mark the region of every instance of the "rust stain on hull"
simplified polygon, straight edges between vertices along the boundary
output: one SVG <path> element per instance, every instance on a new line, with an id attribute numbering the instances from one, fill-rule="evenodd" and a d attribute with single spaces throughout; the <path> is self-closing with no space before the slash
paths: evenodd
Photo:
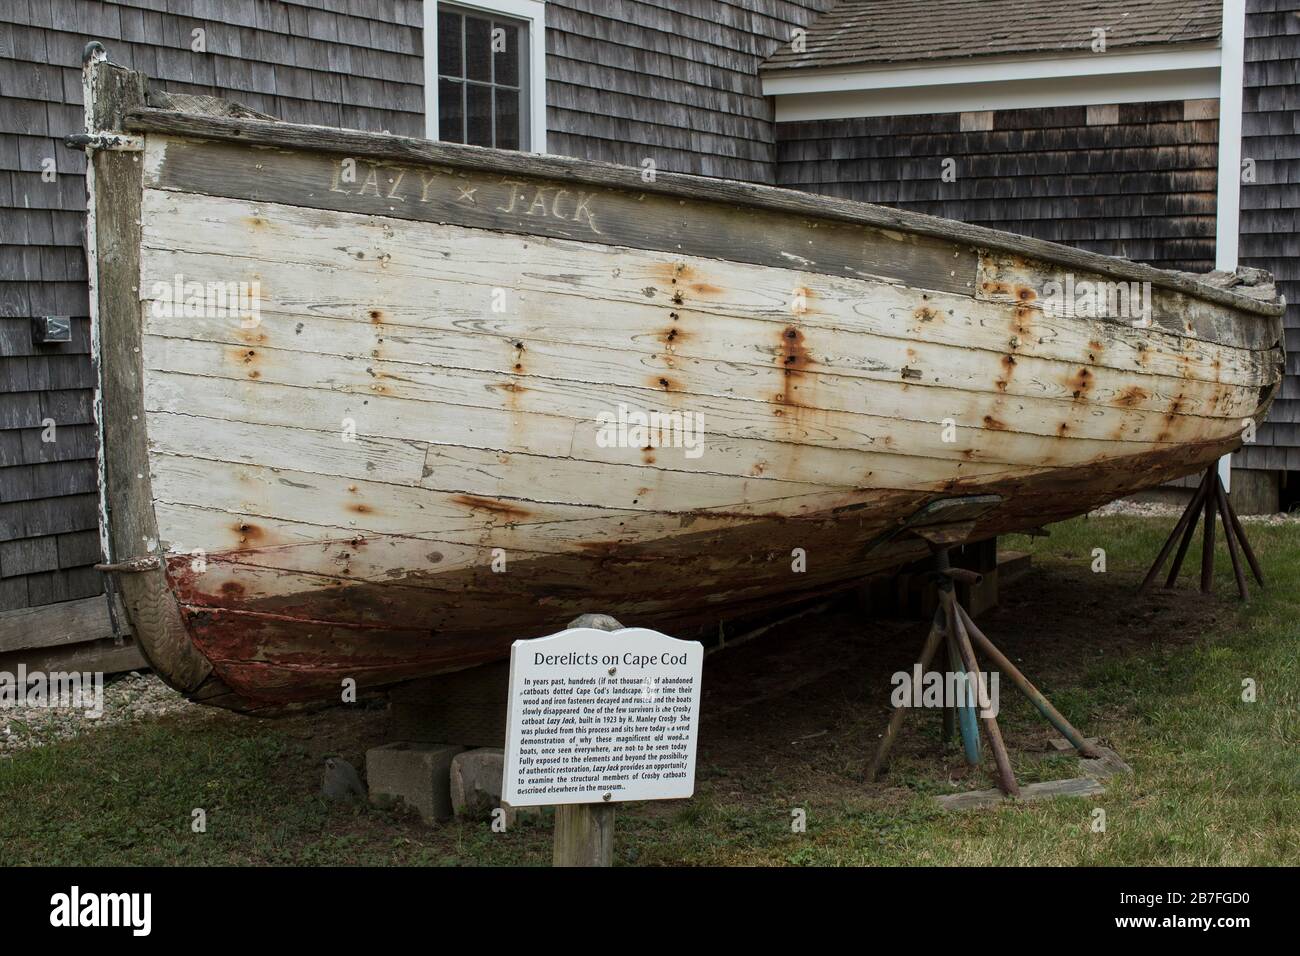
<path id="1" fill-rule="evenodd" d="M 532 515 L 530 511 L 513 502 L 467 494 L 455 495 L 451 500 L 472 510 L 482 512 L 511 521 L 517 521 L 526 519 Z"/>
<path id="2" fill-rule="evenodd" d="M 602 607 L 630 622 L 671 631 L 848 587 L 864 575 L 916 559 L 924 553 L 920 544 L 901 542 L 868 554 L 863 549 L 883 530 L 936 496 L 930 492 L 890 492 L 866 497 L 863 501 L 800 518 L 743 515 L 730 527 L 648 541 L 599 541 L 564 553 L 513 562 L 508 574 L 494 574 L 487 564 L 439 573 L 436 568 L 401 574 L 389 582 L 340 580 L 309 590 L 267 596 L 239 583 L 240 575 L 256 571 L 245 548 L 207 558 L 234 579 L 208 591 L 208 574 L 194 572 L 189 555 L 176 555 L 168 561 L 168 577 L 194 643 L 233 692 L 221 706 L 250 709 L 336 697 L 340 679 L 352 677 L 363 687 L 375 687 L 492 661 L 507 655 L 512 640 L 549 633 L 589 608 L 596 593 Z M 1236 446 L 1236 439 L 1194 446 L 1178 446 L 1140 456 L 1002 481 L 950 482 L 949 493 L 1001 493 L 1006 502 L 978 522 L 966 540 L 976 541 L 1072 517 L 1121 496 L 1197 470 Z M 289 563 L 291 550 L 372 547 L 376 540 L 350 539 L 345 542 L 313 542 L 258 553 L 272 567 Z M 786 561 L 772 559 L 797 546 L 818 557 L 816 576 L 791 575 Z M 506 502 L 463 495 L 466 506 L 518 519 L 524 511 Z"/>

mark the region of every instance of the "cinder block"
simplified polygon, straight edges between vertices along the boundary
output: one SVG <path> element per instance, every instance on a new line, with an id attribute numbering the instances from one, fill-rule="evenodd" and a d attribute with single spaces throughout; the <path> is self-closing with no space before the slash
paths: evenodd
<path id="1" fill-rule="evenodd" d="M 540 807 L 513 808 L 501 801 L 504 773 L 504 751 L 500 748 L 481 748 L 460 753 L 452 759 L 450 775 L 451 799 L 453 810 L 457 816 L 479 819 L 488 818 L 494 809 L 500 807 L 506 810 L 505 820 L 507 827 L 512 826 L 520 815 L 529 816 L 540 816 Z"/>
<path id="2" fill-rule="evenodd" d="M 465 748 L 455 745 L 403 742 L 396 742 L 368 750 L 366 757 L 367 780 L 370 800 L 375 803 L 401 802 L 416 809 L 426 823 L 449 818 L 452 814 L 450 782 L 452 760 Z"/>

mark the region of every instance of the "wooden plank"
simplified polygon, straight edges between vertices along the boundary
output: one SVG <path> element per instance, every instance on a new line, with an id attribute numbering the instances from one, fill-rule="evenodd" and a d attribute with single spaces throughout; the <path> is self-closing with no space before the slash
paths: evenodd
<path id="1" fill-rule="evenodd" d="M 185 540 L 216 543 L 208 558 L 215 560 L 224 559 L 257 566 L 313 573 L 344 573 L 355 580 L 390 580 L 394 568 L 419 570 L 436 568 L 450 573 L 478 566 L 492 566 L 494 542 L 459 541 L 438 533 L 405 532 L 394 534 L 361 533 L 355 528 L 328 526 L 317 522 L 272 518 L 241 512 L 231 512 L 194 504 L 159 502 L 157 510 L 160 527 L 185 529 Z M 506 553 L 508 560 L 528 560 L 548 554 L 561 553 L 559 548 L 538 549 L 510 548 Z M 168 547 L 172 553 L 184 551 L 179 547 Z"/>
<path id="2" fill-rule="evenodd" d="M 133 111 L 127 127 L 170 135 L 350 156 L 381 162 L 402 162 L 498 175 L 549 178 L 575 185 L 741 205 L 888 230 L 900 230 L 954 244 L 1019 254 L 1118 278 L 1152 282 L 1161 287 L 1183 291 L 1250 313 L 1278 317 L 1285 309 L 1277 302 L 1256 302 L 1251 298 L 1134 262 L 1124 262 L 1054 244 L 903 211 L 759 186 L 661 172 L 652 184 L 643 182 L 637 170 L 554 156 L 538 156 L 472 148 L 414 138 L 250 120 L 210 118 L 149 110 Z"/>
<path id="3" fill-rule="evenodd" d="M 150 666 L 137 644 L 130 638 L 120 644 L 110 639 L 70 644 L 50 648 L 28 649 L 0 654 L 0 670 L 13 672 L 21 662 L 29 671 L 101 673 L 105 675 L 145 669 Z"/>
<path id="4" fill-rule="evenodd" d="M 786 439 L 796 424 L 810 430 L 859 429 L 865 417 L 875 434 L 891 423 L 904 430 L 908 423 L 938 431 L 951 420 L 959 430 L 954 442 L 965 448 L 966 437 L 988 430 L 1026 436 L 1154 443 L 1185 442 L 1240 429 L 1242 420 L 1255 412 L 1259 389 L 1185 381 L 1169 399 L 1187 412 L 1171 415 L 1168 407 L 1154 411 L 1135 406 L 1156 401 L 1129 376 L 1103 371 L 1074 378 L 1079 400 L 1060 400 L 943 386 L 899 383 L 812 374 L 785 376 L 775 367 L 756 375 L 751 368 L 700 363 L 649 374 L 631 353 L 534 344 L 526 356 L 507 355 L 499 342 L 470 334 L 461 348 L 449 347 L 436 335 L 443 360 L 462 362 L 460 369 L 425 362 L 372 358 L 365 362 L 334 355 L 146 336 L 144 361 L 150 370 L 242 382 L 321 389 L 358 396 L 380 396 L 471 408 L 497 408 L 517 415 L 550 414 L 587 421 L 596 414 L 626 405 L 630 408 L 702 415 L 710 433 L 722 433 L 710 423 L 736 420 L 768 423 L 772 438 Z M 1087 398 L 1100 390 L 1136 395 L 1134 406 L 1105 413 Z M 1035 382 L 1016 370 L 1021 391 L 1030 392 Z M 271 341 L 282 324 L 266 322 L 262 333 Z M 512 358 L 526 358 L 528 374 L 510 368 Z M 964 377 L 959 369 L 944 370 L 949 381 Z M 498 369 L 465 369 L 466 364 L 498 365 Z M 1071 384 L 1062 378 L 1055 385 L 1062 391 Z M 979 371 L 964 373 L 975 380 Z"/>
<path id="5" fill-rule="evenodd" d="M 675 470 L 639 464 L 602 463 L 601 482 L 591 485 L 592 462 L 534 454 L 452 446 L 428 447 L 411 443 L 361 437 L 345 443 L 338 432 L 317 432 L 158 412 L 151 417 L 150 449 L 158 453 L 284 469 L 308 470 L 312 473 L 501 498 L 593 505 L 608 508 L 671 512 L 704 508 L 726 508 L 743 503 L 779 506 L 781 502 L 832 490 L 825 484 Z M 400 468 L 388 467 L 388 451 L 395 448 L 400 456 Z"/>
<path id="6" fill-rule="evenodd" d="M 172 411 L 194 405 L 225 409 L 229 419 L 251 424 L 308 429 L 340 435 L 350 421 L 358 434 L 393 440 L 541 455 L 623 465 L 653 464 L 673 470 L 824 484 L 832 487 L 869 486 L 879 489 L 935 488 L 958 478 L 1032 473 L 1101 455 L 1120 453 L 1119 442 L 1063 442 L 1052 463 L 1045 448 L 1024 447 L 1026 437 L 974 429 L 958 430 L 959 442 L 944 443 L 941 428 L 903 427 L 865 417 L 849 423 L 772 425 L 758 412 L 715 422 L 709 416 L 729 410 L 703 406 L 704 454 L 693 458 L 685 447 L 646 448 L 628 444 L 609 445 L 596 414 L 617 410 L 617 406 L 599 406 L 588 419 L 499 409 L 452 410 L 431 416 L 429 404 L 404 398 L 351 396 L 345 393 L 154 372 L 147 383 L 147 404 L 151 410 Z M 1025 460 L 1011 466 L 1003 462 L 1018 450 Z M 1143 443 L 1129 443 L 1134 451 L 1148 447 Z"/>
<path id="7" fill-rule="evenodd" d="M 0 612 L 0 653 L 72 644 L 113 636 L 106 597 L 101 595 L 82 599 L 35 607 Z M 119 627 L 124 634 L 130 634 L 130 629 L 123 615 L 119 614 Z"/>
<path id="8" fill-rule="evenodd" d="M 689 395 L 655 406 L 619 391 L 567 386 L 550 389 L 551 407 L 537 382 L 518 399 L 519 407 L 492 407 L 492 392 L 464 396 L 477 405 L 391 395 L 370 397 L 331 390 L 284 386 L 266 380 L 242 381 L 151 371 L 145 386 L 149 410 L 178 412 L 194 406 L 220 408 L 233 420 L 342 433 L 350 421 L 357 433 L 383 438 L 508 451 L 534 451 L 544 455 L 629 464 L 642 461 L 642 447 L 609 447 L 615 436 L 599 416 L 617 415 L 620 402 L 635 409 L 692 414 L 699 431 L 699 456 L 683 444 L 655 449 L 657 462 L 669 467 L 738 473 L 715 458 L 715 439 L 757 441 L 769 466 L 740 473 L 802 480 L 784 471 L 801 467 L 795 451 L 812 447 L 852 451 L 859 457 L 842 462 L 850 468 L 831 480 L 837 486 L 866 483 L 876 487 L 923 488 L 968 472 L 958 467 L 962 462 L 992 466 L 995 472 L 1071 465 L 1141 453 L 1152 448 L 1150 440 L 1073 438 L 1068 418 L 1053 436 L 1041 436 L 991 427 L 910 421 L 865 414 L 776 408 L 739 400 Z M 1167 425 L 1187 443 L 1221 440 L 1238 434 L 1240 422 L 1176 418 Z M 887 484 L 876 471 L 877 464 L 891 477 L 902 474 L 903 485 Z M 467 372 L 453 381 L 468 389 L 475 380 Z M 903 467 L 903 459 L 913 459 L 914 472 Z"/>
<path id="9" fill-rule="evenodd" d="M 180 552 L 168 560 L 192 603 L 244 602 L 368 583 L 453 592 L 452 605 L 492 592 L 495 604 L 508 597 L 522 609 L 544 605 L 562 595 L 581 602 L 597 565 L 607 594 L 626 588 L 625 600 L 671 612 L 679 593 L 643 594 L 645 576 L 671 560 L 674 573 L 708 594 L 696 610 L 707 608 L 737 588 L 747 594 L 782 588 L 814 587 L 842 576 L 846 568 L 887 563 L 896 551 L 866 557 L 859 545 L 878 535 L 886 516 L 869 519 L 856 514 L 844 522 L 849 530 L 834 531 L 827 522 L 793 523 L 759 534 L 746 529 L 773 527 L 771 522 L 748 522 L 737 515 L 714 518 L 706 514 L 690 522 L 652 525 L 650 515 L 630 519 L 627 540 L 601 533 L 602 524 L 579 522 L 568 538 L 545 537 L 526 524 L 483 528 L 472 540 L 450 541 L 445 533 L 387 534 L 219 512 L 190 505 L 159 505 L 160 522 L 174 515 L 189 519 L 197 529 L 188 535 L 220 541 L 225 533 L 239 531 L 246 537 L 231 549 L 211 552 L 198 574 L 192 556 Z M 791 578 L 787 543 L 796 543 L 815 554 L 812 569 Z M 280 576 L 259 573 L 257 568 L 286 573 Z M 251 568 L 248 581 L 242 580 L 243 566 Z M 898 550 L 921 553 L 922 545 Z"/>
<path id="10" fill-rule="evenodd" d="M 870 408 L 885 416 L 928 417 L 934 422 L 960 416 L 964 425 L 1004 426 L 1041 434 L 1054 434 L 1064 420 L 1078 437 L 1170 437 L 1167 415 L 1238 422 L 1259 410 L 1261 386 L 1148 376 L 1083 366 L 1053 366 L 1030 359 L 952 352 L 947 362 L 933 362 L 926 381 L 905 380 L 922 367 L 916 358 L 927 346 L 904 347 L 861 336 L 844 336 L 846 347 L 837 353 L 810 352 L 807 336 L 787 353 L 774 344 L 747 343 L 770 353 L 768 365 L 599 346 L 487 335 L 459 329 L 428 331 L 387 325 L 380 330 L 353 321 L 264 312 L 257 330 L 242 330 L 223 319 L 193 319 L 184 329 L 147 319 L 146 358 L 160 369 L 247 379 L 301 380 L 320 356 L 351 356 L 354 379 L 364 369 L 369 393 L 400 389 L 412 370 L 451 378 L 457 369 L 495 373 L 494 393 L 524 395 L 534 373 L 551 380 L 614 385 L 640 391 L 647 402 L 658 404 L 664 392 L 737 398 L 848 413 Z M 807 357 L 798 374 L 787 374 L 780 364 L 787 355 Z M 712 339 L 707 324 L 701 329 L 686 328 L 679 338 Z M 194 346 L 156 340 L 215 343 L 225 347 L 206 354 Z M 724 350 L 725 341 L 693 347 L 696 353 Z M 882 359 L 897 351 L 892 370 Z"/>
<path id="11" fill-rule="evenodd" d="M 1142 296 L 1133 304 L 1150 306 L 1152 326 L 1210 342 L 1225 343 L 1256 350 L 1271 348 L 1279 339 L 1279 324 L 1271 321 L 1244 321 L 1236 314 L 1188 295 L 1181 290 L 1157 289 L 1153 286 L 1151 298 Z M 1095 289 L 1113 281 L 1099 271 L 1075 274 L 1047 263 L 1016 256 L 986 255 L 981 257 L 976 297 L 992 301 L 1018 302 L 1042 297 L 1047 283 L 1056 283 L 1058 289 L 1065 289 L 1069 280 L 1076 289 L 1086 282 Z M 1133 324 L 1133 319 L 1116 317 L 1106 321 Z"/>
<path id="12" fill-rule="evenodd" d="M 1086 774 L 1100 780 L 1119 774 L 1132 774 L 1132 768 L 1112 749 L 1102 746 L 1096 747 L 1102 755 L 1100 758 L 1080 758 L 1080 766 Z"/>
<path id="13" fill-rule="evenodd" d="M 246 423 L 228 418 L 159 411 L 149 413 L 149 447 L 151 451 L 235 463 L 260 464 L 275 468 L 301 468 L 305 465 L 323 475 L 360 478 L 394 484 L 417 485 L 422 481 L 428 446 L 422 442 L 388 439 L 360 434 L 345 440 L 341 428 L 329 432 Z"/>
<path id="14" fill-rule="evenodd" d="M 1009 798 L 997 788 L 935 797 L 935 801 L 944 809 L 952 811 L 987 808 L 1007 802 L 1013 803 L 1030 802 L 1061 797 L 1083 797 L 1096 796 L 1105 792 L 1104 786 L 1092 777 L 1080 777 L 1071 779 L 1030 784 L 1021 787 L 1019 798 Z"/>
<path id="15" fill-rule="evenodd" d="M 519 171 L 504 179 L 494 171 L 404 166 L 362 160 L 356 163 L 356 182 L 344 181 L 341 162 L 324 151 L 252 150 L 236 145 L 150 137 L 146 166 L 149 185 L 165 189 L 427 222 L 449 222 L 526 235 L 601 241 L 620 246 L 706 256 L 725 241 L 730 259 L 770 266 L 785 266 L 793 262 L 810 271 L 849 276 L 871 276 L 902 282 L 914 288 L 970 292 L 977 266 L 973 252 L 947 240 L 834 221 L 804 219 L 782 210 L 747 207 L 725 202 L 662 198 L 643 188 L 579 188 L 570 180 L 560 183 L 542 177 L 539 170 Z"/>
<path id="16" fill-rule="evenodd" d="M 508 534 L 557 542 L 650 535 L 654 537 L 687 527 L 702 530 L 677 512 L 643 511 L 537 501 L 518 497 L 501 499 L 318 475 L 313 473 L 159 455 L 154 459 L 155 487 L 159 502 L 196 505 L 235 514 L 248 514 L 321 526 L 353 529 L 352 533 L 437 535 L 451 541 L 476 542 L 487 528 L 497 533 L 502 547 L 528 547 L 521 541 L 508 541 Z M 788 498 L 780 512 L 795 518 L 804 510 L 810 515 L 886 497 L 868 489 L 844 489 Z M 721 508 L 698 508 L 688 514 L 702 521 L 712 518 L 723 526 L 775 515 L 772 501 L 738 501 Z M 185 528 L 174 528 L 163 538 L 181 552 L 200 547 L 214 553 L 238 548 L 243 543 L 232 528 L 218 541 L 193 541 Z"/>
<path id="17" fill-rule="evenodd" d="M 533 636 L 532 630 L 554 609 L 571 610 L 588 602 L 577 562 L 571 560 L 568 587 L 553 569 L 520 565 L 522 572 L 495 574 L 484 564 L 472 575 L 413 572 L 407 577 L 395 577 L 378 586 L 338 575 L 323 575 L 211 561 L 203 574 L 178 589 L 186 605 L 196 613 L 208 608 L 264 614 L 298 621 L 369 626 L 389 620 L 416 622 L 425 635 L 462 634 Z M 681 595 L 644 590 L 645 566 L 610 577 L 604 595 L 624 613 L 659 619 L 679 617 L 688 611 L 680 606 Z M 720 603 L 771 597 L 787 572 L 772 566 L 750 576 L 740 573 L 741 559 L 737 555 L 724 569 L 697 559 L 689 563 L 713 574 L 708 599 Z M 346 650 L 330 649 L 331 656 L 352 655 L 360 662 L 379 664 L 387 658 L 402 658 L 404 649 L 361 643 Z M 799 584 L 810 589 L 833 583 L 844 573 L 843 566 L 827 564 Z M 273 651 L 290 658 L 299 649 L 290 645 Z M 392 615 L 391 608 L 401 608 L 401 615 Z M 538 597 L 549 598 L 539 607 Z"/>
<path id="18" fill-rule="evenodd" d="M 310 318 L 348 318 L 381 333 L 388 326 L 487 332 L 530 343 L 533 339 L 771 365 L 773 347 L 792 324 L 803 332 L 817 365 L 842 360 L 855 354 L 842 338 L 821 343 L 824 334 L 880 337 L 884 348 L 942 345 L 1003 355 L 1115 368 L 1131 376 L 1151 374 L 1255 385 L 1273 380 L 1264 353 L 1206 343 L 1161 329 L 1137 329 L 1127 324 L 1045 315 L 1039 302 L 977 301 L 963 295 L 924 293 L 883 282 L 816 275 L 795 267 L 765 268 L 717 259 L 631 250 L 595 241 L 543 240 L 443 225 L 147 190 L 144 232 L 144 299 L 159 281 L 170 287 L 176 274 L 195 281 L 259 281 L 265 309 Z M 618 302 L 620 310 L 596 325 L 574 309 L 574 297 Z M 896 381 L 902 361 L 867 364 L 860 375 L 884 370 Z M 160 318 L 148 324 L 151 332 L 174 335 L 180 323 Z M 912 364 L 944 366 L 951 358 L 928 362 L 918 354 Z M 699 346 L 728 349 L 726 354 L 694 351 Z"/>

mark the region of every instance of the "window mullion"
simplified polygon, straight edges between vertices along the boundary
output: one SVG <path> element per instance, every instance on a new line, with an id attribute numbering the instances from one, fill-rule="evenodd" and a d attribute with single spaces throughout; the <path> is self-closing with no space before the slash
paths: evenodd
<path id="1" fill-rule="evenodd" d="M 462 14 L 460 18 L 461 34 L 461 70 L 462 126 L 461 143 L 469 144 L 468 128 L 468 86 L 469 82 L 468 75 L 468 69 L 469 53 L 467 41 L 468 35 L 468 17 Z"/>

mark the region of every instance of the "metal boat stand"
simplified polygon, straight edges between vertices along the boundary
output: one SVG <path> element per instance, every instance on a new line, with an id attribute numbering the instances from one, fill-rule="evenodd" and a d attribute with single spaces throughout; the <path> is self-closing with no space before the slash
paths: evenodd
<path id="1" fill-rule="evenodd" d="M 947 546 L 932 543 L 935 579 L 940 600 L 917 664 L 924 674 L 943 644 L 946 649 L 949 669 L 966 674 L 967 686 L 973 689 L 984 680 L 975 653 L 975 647 L 1030 700 L 1048 722 L 1055 727 L 1082 757 L 1102 760 L 1105 755 L 1073 727 L 1070 723 L 978 627 L 956 596 L 955 582 L 979 583 L 980 574 L 951 566 Z M 1019 797 L 1020 793 L 996 717 L 977 715 L 978 699 L 968 690 L 964 705 L 945 709 L 945 739 L 950 739 L 954 724 L 960 733 L 967 763 L 977 765 L 980 758 L 979 722 L 982 722 L 996 764 L 999 788 L 1005 796 Z M 886 764 L 909 707 L 896 707 L 866 774 L 867 782 L 874 782 Z"/>
<path id="2" fill-rule="evenodd" d="M 1222 517 L 1224 533 L 1240 599 L 1248 602 L 1249 593 L 1238 547 L 1245 557 L 1261 590 L 1265 585 L 1261 569 L 1224 487 L 1215 462 L 1208 466 L 1200 484 L 1138 589 L 1140 593 L 1147 591 L 1159 573 L 1181 534 L 1181 541 L 1164 587 L 1173 589 L 1199 521 L 1204 515 L 1200 591 L 1208 594 L 1213 588 L 1216 507 Z"/>

